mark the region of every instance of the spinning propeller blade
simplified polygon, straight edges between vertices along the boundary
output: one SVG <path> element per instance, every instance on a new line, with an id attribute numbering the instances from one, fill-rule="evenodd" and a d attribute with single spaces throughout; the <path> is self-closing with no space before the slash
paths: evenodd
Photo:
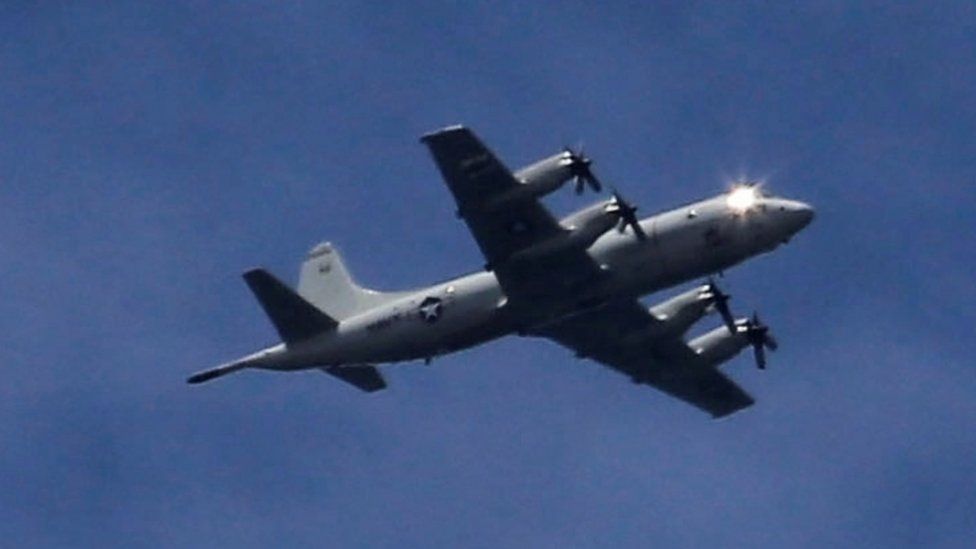
<path id="1" fill-rule="evenodd" d="M 745 327 L 747 339 L 753 348 L 757 366 L 761 369 L 765 369 L 766 365 L 766 361 L 765 348 L 774 351 L 778 348 L 778 344 L 769 332 L 769 327 L 763 324 L 759 318 L 758 313 L 754 312 L 753 317 L 746 322 Z"/>
<path id="2" fill-rule="evenodd" d="M 642 241 L 647 239 L 647 235 L 639 223 L 636 213 L 638 208 L 632 205 L 621 196 L 618 191 L 614 190 L 613 193 L 612 203 L 616 208 L 616 213 L 619 219 L 617 227 L 618 232 L 623 233 L 628 225 L 631 227 L 638 239 Z"/>
<path id="3" fill-rule="evenodd" d="M 720 289 L 715 282 L 713 278 L 709 277 L 707 281 L 707 287 L 715 308 L 719 313 L 725 325 L 731 333 L 735 333 L 735 320 L 728 303 L 731 297 Z"/>
<path id="4" fill-rule="evenodd" d="M 582 194 L 587 184 L 595 192 L 601 192 L 603 187 L 600 182 L 593 173 L 591 168 L 592 160 L 585 156 L 581 146 L 577 152 L 567 146 L 564 150 L 570 161 L 570 170 L 574 178 L 576 194 Z"/>

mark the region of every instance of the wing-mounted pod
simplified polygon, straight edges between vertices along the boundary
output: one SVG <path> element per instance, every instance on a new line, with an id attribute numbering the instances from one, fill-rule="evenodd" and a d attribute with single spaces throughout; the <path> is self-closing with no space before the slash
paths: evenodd
<path id="1" fill-rule="evenodd" d="M 555 191 L 572 179 L 575 183 L 576 194 L 581 194 L 587 185 L 595 192 L 602 191 L 602 185 L 591 170 L 592 160 L 585 156 L 582 151 L 576 152 L 567 147 L 561 152 L 523 168 L 514 173 L 515 178 L 523 184 L 492 201 L 489 206 L 492 209 L 501 207 L 510 202 L 540 198 Z"/>

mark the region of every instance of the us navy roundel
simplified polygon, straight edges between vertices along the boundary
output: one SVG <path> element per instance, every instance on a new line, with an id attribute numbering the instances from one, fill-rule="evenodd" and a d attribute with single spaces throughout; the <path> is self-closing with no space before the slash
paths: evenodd
<path id="1" fill-rule="evenodd" d="M 419 313 L 421 318 L 428 323 L 434 323 L 440 318 L 443 308 L 441 299 L 436 297 L 427 297 L 419 304 Z"/>

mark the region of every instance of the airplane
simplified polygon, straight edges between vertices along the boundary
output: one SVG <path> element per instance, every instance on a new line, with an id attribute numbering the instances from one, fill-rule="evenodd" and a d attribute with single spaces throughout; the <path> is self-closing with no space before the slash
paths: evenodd
<path id="1" fill-rule="evenodd" d="M 572 350 L 577 357 L 591 359 L 720 418 L 753 405 L 755 400 L 717 368 L 750 346 L 759 367 L 766 368 L 765 349 L 775 350 L 778 344 L 757 315 L 736 319 L 730 311 L 728 297 L 710 277 L 750 258 L 773 250 L 811 223 L 815 211 L 805 203 L 767 195 L 757 183 L 741 183 L 720 195 L 643 219 L 619 193 L 557 221 L 539 200 L 573 180 L 578 194 L 588 187 L 598 192 L 603 188 L 591 170 L 591 160 L 569 148 L 513 173 L 465 126 L 450 126 L 422 137 L 457 204 L 457 215 L 466 223 L 486 260 L 485 269 L 424 288 L 407 291 L 381 292 L 361 287 L 349 273 L 337 248 L 326 242 L 313 247 L 301 268 L 297 290 L 293 290 L 262 268 L 249 270 L 242 275 L 279 334 L 281 343 L 187 378 L 192 385 L 245 369 L 293 371 L 317 368 L 368 393 L 388 386 L 375 364 L 430 360 L 511 334 L 547 338 Z M 637 300 L 642 296 L 706 276 L 706 282 L 649 308 Z M 688 342 L 684 334 L 711 311 L 720 314 L 722 325 Z"/>

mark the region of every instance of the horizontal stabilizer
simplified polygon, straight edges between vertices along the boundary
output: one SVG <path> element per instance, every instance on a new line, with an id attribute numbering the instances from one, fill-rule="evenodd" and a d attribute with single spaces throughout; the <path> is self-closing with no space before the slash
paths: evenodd
<path id="1" fill-rule="evenodd" d="M 304 299 L 264 269 L 254 269 L 244 273 L 243 277 L 274 325 L 281 338 L 286 344 L 297 343 L 333 329 L 338 325 L 337 321 Z"/>
<path id="2" fill-rule="evenodd" d="M 321 368 L 324 372 L 356 387 L 365 392 L 375 392 L 386 388 L 387 385 L 384 379 L 376 368 L 372 366 L 365 366 L 347 367 L 334 366 Z"/>
<path id="3" fill-rule="evenodd" d="M 193 384 L 199 384 L 242 369 L 246 366 L 240 363 L 231 363 L 193 374 L 187 380 L 188 383 Z"/>

